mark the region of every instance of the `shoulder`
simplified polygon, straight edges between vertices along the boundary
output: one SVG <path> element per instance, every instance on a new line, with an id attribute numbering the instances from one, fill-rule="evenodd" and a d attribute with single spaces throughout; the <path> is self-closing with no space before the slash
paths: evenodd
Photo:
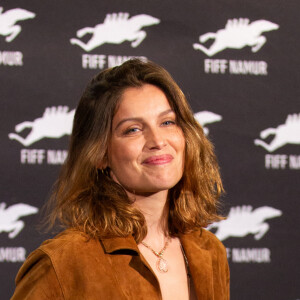
<path id="1" fill-rule="evenodd" d="M 181 240 L 182 238 L 186 243 L 193 244 L 203 250 L 205 250 L 215 254 L 218 256 L 226 256 L 226 249 L 220 240 L 211 232 L 203 228 L 201 228 L 191 233 L 185 234 L 181 236 Z"/>
<path id="2" fill-rule="evenodd" d="M 229 280 L 230 276 L 228 263 L 226 249 L 220 240 L 211 232 L 205 229 L 200 229 L 190 233 L 180 235 L 180 238 L 188 259 L 190 267 L 196 269 L 200 273 L 211 274 L 212 276 L 214 291 L 215 295 L 215 299 L 229 299 Z M 196 273 L 193 274 L 197 277 Z"/>
<path id="3" fill-rule="evenodd" d="M 63 253 L 70 253 L 83 252 L 98 246 L 98 240 L 92 239 L 90 238 L 84 233 L 76 230 L 68 229 L 59 234 L 52 239 L 47 240 L 41 244 L 41 245 L 38 249 L 46 254 L 50 257 L 55 257 L 59 256 Z"/>
<path id="4" fill-rule="evenodd" d="M 57 276 L 67 268 L 73 268 L 78 265 L 78 261 L 84 264 L 85 261 L 89 261 L 98 260 L 101 256 L 101 252 L 103 252 L 98 240 L 90 239 L 83 233 L 73 230 L 66 230 L 52 239 L 47 240 L 41 244 L 41 246 L 31 253 L 26 260 L 20 270 L 16 278 L 16 282 L 20 281 L 26 274 L 30 270 L 38 265 L 38 269 L 46 271 L 50 268 L 54 270 Z"/>
<path id="5" fill-rule="evenodd" d="M 79 261 L 83 264 L 88 261 L 91 263 L 96 260 L 98 263 L 98 261 L 104 253 L 103 248 L 102 248 L 98 239 L 93 239 L 84 233 L 76 230 L 68 229 L 58 235 L 52 239 L 45 241 L 37 250 L 49 257 L 54 267 L 58 269 L 62 267 L 71 267 L 78 264 Z"/>
<path id="6" fill-rule="evenodd" d="M 201 239 L 201 243 L 202 243 L 204 247 L 211 248 L 215 248 L 220 250 L 221 251 L 225 250 L 225 248 L 222 242 L 211 232 L 207 230 L 202 228 L 202 229 L 198 231 L 199 237 Z"/>
<path id="7" fill-rule="evenodd" d="M 220 273 L 226 274 L 225 275 L 227 282 L 229 282 L 229 269 L 227 257 L 227 252 L 225 247 L 219 239 L 211 232 L 205 229 L 201 228 L 201 229 L 194 232 L 190 234 L 190 238 L 192 243 L 196 244 L 200 248 L 210 255 L 212 262 L 213 268 L 218 270 L 219 274 Z"/>
<path id="8" fill-rule="evenodd" d="M 212 247 L 224 248 L 224 247 L 221 241 L 211 232 L 206 229 L 202 228 L 185 235 L 187 236 L 192 240 L 194 240 L 201 244 L 202 247 L 206 249 L 208 249 Z"/>
<path id="9" fill-rule="evenodd" d="M 227 284 L 229 281 L 229 269 L 227 257 L 227 252 L 225 247 L 221 241 L 211 232 L 205 229 L 202 229 L 195 233 L 199 240 L 200 246 L 203 249 L 209 252 L 211 256 L 213 265 L 213 266 L 216 270 L 217 268 L 219 273 L 223 273 L 225 276 Z"/>

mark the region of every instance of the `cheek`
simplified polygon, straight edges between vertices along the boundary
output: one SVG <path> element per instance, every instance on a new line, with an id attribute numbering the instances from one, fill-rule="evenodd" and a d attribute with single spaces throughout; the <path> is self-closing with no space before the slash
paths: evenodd
<path id="1" fill-rule="evenodd" d="M 181 161 L 182 165 L 182 171 L 184 170 L 185 164 L 186 155 L 185 140 L 184 143 L 182 145 L 182 152 L 181 157 L 182 163 Z"/>
<path id="2" fill-rule="evenodd" d="M 121 167 L 122 164 L 130 163 L 136 160 L 138 156 L 138 148 L 136 144 L 132 143 L 131 143 L 127 141 L 126 143 L 114 142 L 111 143 L 109 159 L 112 168 L 118 169 L 119 165 Z"/>
<path id="3" fill-rule="evenodd" d="M 184 135 L 182 131 L 183 130 L 179 130 L 174 136 L 173 140 L 174 146 L 178 152 L 182 152 L 184 155 L 185 149 L 185 145 L 186 143 Z"/>
<path id="4" fill-rule="evenodd" d="M 184 167 L 185 158 L 186 144 L 186 140 L 185 140 L 183 132 L 182 131 L 177 135 L 176 144 L 176 148 L 177 152 L 180 156 L 182 164 L 182 170 Z"/>

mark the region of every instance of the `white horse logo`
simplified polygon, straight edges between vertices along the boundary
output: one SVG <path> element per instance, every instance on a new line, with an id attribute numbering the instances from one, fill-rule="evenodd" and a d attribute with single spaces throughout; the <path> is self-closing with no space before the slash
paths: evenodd
<path id="1" fill-rule="evenodd" d="M 222 120 L 222 116 L 208 111 L 202 111 L 194 114 L 195 119 L 196 119 L 203 128 L 205 135 L 208 135 L 209 131 L 210 130 L 206 127 L 203 127 L 207 124 L 208 124 L 221 121 Z"/>
<path id="2" fill-rule="evenodd" d="M 269 225 L 264 220 L 281 216 L 283 214 L 280 210 L 267 206 L 259 207 L 252 211 L 252 206 L 238 206 L 236 207 L 232 207 L 226 220 L 214 223 L 208 226 L 208 229 L 217 228 L 215 235 L 222 241 L 230 237 L 244 237 L 249 234 L 254 234 L 254 238 L 257 240 L 261 239 L 266 233 L 269 229 Z"/>
<path id="3" fill-rule="evenodd" d="M 20 21 L 34 18 L 36 16 L 35 13 L 25 10 L 26 9 L 17 8 L 9 10 L 4 13 L 3 12 L 3 7 L 0 7 L 0 35 L 6 36 L 5 40 L 7 41 L 5 42 L 10 42 L 14 40 L 19 33 L 20 33 L 22 29 L 20 25 L 15 25 L 16 22 Z"/>
<path id="4" fill-rule="evenodd" d="M 24 138 L 15 133 L 11 133 L 8 135 L 10 140 L 16 140 L 25 146 L 28 146 L 44 138 L 59 138 L 65 135 L 70 135 L 72 130 L 72 126 L 75 112 L 75 110 L 69 111 L 69 106 L 59 106 L 57 107 L 50 107 L 46 108 L 42 117 L 36 119 L 32 122 L 28 121 L 23 122 L 19 124 L 15 127 L 16 132 L 20 132 L 27 128 L 31 128 L 31 132 Z"/>
<path id="5" fill-rule="evenodd" d="M 123 43 L 125 41 L 130 41 L 133 48 L 137 47 L 145 39 L 147 35 L 145 31 L 141 30 L 142 27 L 155 25 L 160 23 L 160 20 L 156 18 L 149 15 L 143 14 L 137 15 L 129 18 L 129 13 L 115 13 L 111 14 L 107 14 L 103 24 L 98 24 L 94 27 L 86 27 L 78 30 L 76 34 L 78 38 L 81 38 L 87 34 L 92 34 L 92 36 L 86 44 L 79 39 L 73 38 L 70 40 L 71 44 L 80 46 L 83 49 L 88 52 L 106 43 L 117 44 Z"/>
<path id="6" fill-rule="evenodd" d="M 6 208 L 6 203 L 2 202 L 4 203 L 0 203 L 0 233 L 3 232 L 9 232 L 8 237 L 11 239 L 15 238 L 21 231 L 24 228 L 25 224 L 23 221 L 19 220 L 18 219 L 24 216 L 35 214 L 38 212 L 38 208 L 35 207 L 30 205 L 21 203 L 12 205 L 10 207 Z"/>
<path id="7" fill-rule="evenodd" d="M 249 19 L 245 18 L 241 18 L 239 19 L 229 19 L 226 24 L 225 28 L 219 30 L 215 33 L 211 32 L 201 35 L 199 38 L 200 43 L 204 43 L 210 39 L 214 39 L 213 43 L 209 49 L 198 43 L 194 43 L 193 46 L 195 50 L 200 50 L 210 57 L 223 50 L 227 48 L 237 49 L 241 49 L 247 46 L 251 47 L 252 52 L 256 52 L 260 50 L 262 46 L 266 43 L 266 37 L 261 33 L 279 29 L 279 25 L 266 20 L 259 20 L 249 23 Z"/>
<path id="8" fill-rule="evenodd" d="M 287 144 L 300 144 L 300 114 L 292 114 L 288 116 L 284 124 L 279 125 L 277 128 L 268 128 L 260 132 L 260 137 L 263 139 L 267 138 L 270 135 L 275 135 L 274 139 L 269 144 L 259 139 L 254 140 L 255 145 L 261 146 L 269 152 L 272 152 L 281 147 Z"/>

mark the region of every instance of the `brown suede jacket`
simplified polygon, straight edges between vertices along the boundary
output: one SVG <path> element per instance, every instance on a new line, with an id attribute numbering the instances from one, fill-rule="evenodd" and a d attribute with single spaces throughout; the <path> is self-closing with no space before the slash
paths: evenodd
<path id="1" fill-rule="evenodd" d="M 44 242 L 38 249 L 31 253 L 19 271 L 16 278 L 16 290 L 11 300 L 42 300 L 46 299 L 91 300 L 137 299 L 150 300 L 162 299 L 159 283 L 156 276 L 147 262 L 140 253 L 136 243 L 132 236 L 125 238 L 115 238 L 95 240 L 88 240 L 84 234 L 74 230 L 66 230 L 53 239 Z M 198 300 L 229 300 L 229 271 L 225 249 L 221 242 L 211 233 L 205 229 L 192 233 L 179 236 L 181 242 L 187 257 Z"/>

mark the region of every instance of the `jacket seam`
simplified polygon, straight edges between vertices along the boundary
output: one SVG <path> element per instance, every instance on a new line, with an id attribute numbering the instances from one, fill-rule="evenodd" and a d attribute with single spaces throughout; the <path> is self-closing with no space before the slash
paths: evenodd
<path id="1" fill-rule="evenodd" d="M 109 264 L 110 264 L 112 271 L 113 269 L 112 275 L 119 288 L 119 289 L 125 298 L 123 299 L 128 299 L 125 293 L 121 287 L 120 283 L 118 279 L 115 274 L 116 271 L 112 264 L 110 254 L 107 255 L 109 255 L 107 259 Z"/>
<path id="2" fill-rule="evenodd" d="M 66 299 L 62 285 L 58 277 L 58 275 L 55 267 L 50 255 L 48 253 L 41 249 L 38 249 L 41 251 L 48 257 L 51 263 L 51 265 L 54 271 L 55 275 L 60 287 L 62 293 L 63 299 Z"/>

